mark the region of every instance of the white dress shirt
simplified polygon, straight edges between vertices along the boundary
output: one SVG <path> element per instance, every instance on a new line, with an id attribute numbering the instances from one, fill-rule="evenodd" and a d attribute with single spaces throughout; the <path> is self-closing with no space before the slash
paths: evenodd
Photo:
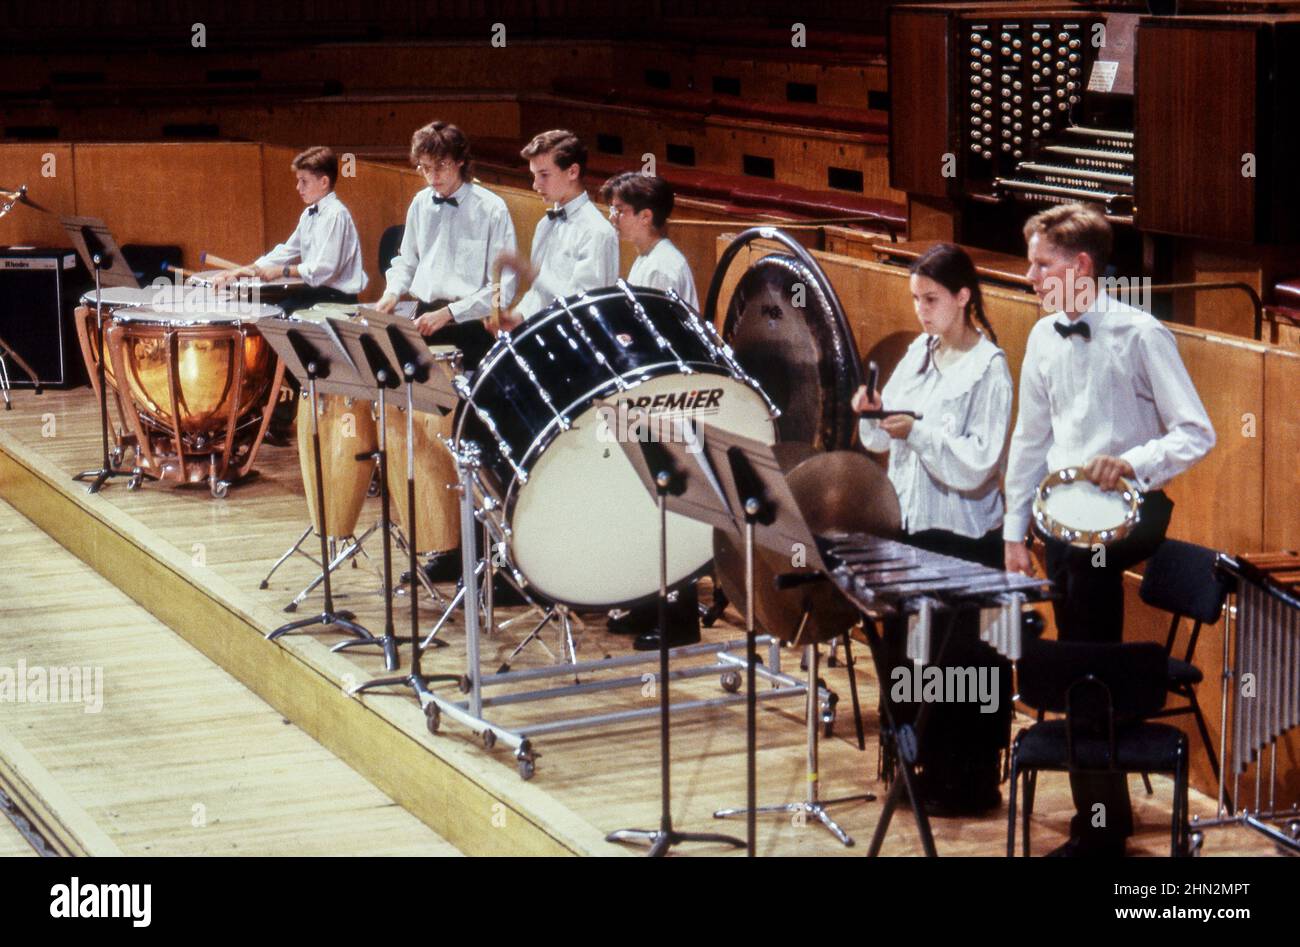
<path id="1" fill-rule="evenodd" d="M 699 306 L 693 275 L 683 255 L 666 237 L 658 240 L 648 253 L 637 256 L 632 265 L 627 280 L 629 285 L 647 287 L 664 291 L 671 289 L 698 312 Z"/>
<path id="2" fill-rule="evenodd" d="M 537 274 L 530 289 L 518 305 L 518 310 L 526 319 L 552 304 L 556 299 L 612 285 L 617 281 L 619 256 L 617 235 L 612 225 L 596 208 L 585 192 L 561 206 L 565 218 L 543 217 L 537 224 L 531 250 L 531 263 Z"/>
<path id="3" fill-rule="evenodd" d="M 1053 324 L 1070 325 L 1066 316 L 1058 312 L 1039 320 L 1030 332 L 1020 380 L 1019 415 L 1011 446 L 1006 479 L 1007 511 L 1003 537 L 1008 541 L 1023 541 L 1029 529 L 1036 487 L 1049 471 L 1085 464 L 1098 455 L 1116 456 L 1132 464 L 1140 491 L 1157 490 L 1204 456 L 1215 445 L 1215 432 L 1180 357 L 1172 333 L 1151 315 L 1103 294 L 1093 309 L 1079 317 L 1090 328 L 1090 341 L 1077 334 L 1062 338 Z"/>
<path id="4" fill-rule="evenodd" d="M 317 202 L 304 210 L 295 229 L 289 238 L 255 261 L 254 266 L 281 266 L 297 264 L 300 276 L 310 287 L 326 287 L 350 294 L 360 293 L 369 282 L 364 270 L 358 234 L 350 213 L 332 190 Z"/>
<path id="5" fill-rule="evenodd" d="M 859 434 L 865 448 L 876 453 L 890 452 L 889 477 L 899 497 L 904 529 L 910 533 L 939 528 L 969 538 L 980 538 L 1003 523 L 1003 504 L 1000 485 L 1007 431 L 1010 427 L 1013 387 L 1004 352 L 982 335 L 976 345 L 941 370 L 931 357 L 925 373 L 919 373 L 931 335 L 922 334 L 911 344 L 880 394 L 885 408 L 919 411 L 924 417 L 915 421 L 906 439 L 891 438 L 875 420 L 860 420 Z"/>
<path id="6" fill-rule="evenodd" d="M 400 297 L 405 291 L 424 302 L 451 300 L 449 308 L 456 323 L 483 320 L 492 312 L 491 268 L 500 252 L 518 252 L 515 230 L 505 200 L 474 182 L 465 182 L 449 197 L 458 203 L 436 203 L 434 190 L 427 186 L 416 195 L 409 206 L 399 255 L 393 258 L 386 274 L 386 292 Z M 501 306 L 508 306 L 516 291 L 517 275 L 507 268 L 501 275 Z"/>

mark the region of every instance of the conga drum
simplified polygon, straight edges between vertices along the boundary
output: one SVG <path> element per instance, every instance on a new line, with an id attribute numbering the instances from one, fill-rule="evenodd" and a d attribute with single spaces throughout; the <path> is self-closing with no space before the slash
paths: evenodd
<path id="1" fill-rule="evenodd" d="M 450 453 L 439 439 L 439 435 L 451 439 L 454 432 L 454 413 L 440 415 L 417 411 L 413 422 L 416 516 L 415 543 L 417 552 L 446 553 L 460 546 L 460 513 L 458 492 L 452 488 L 459 483 L 456 468 Z M 386 418 L 387 478 L 396 520 L 408 534 L 406 492 L 407 464 L 406 408 L 388 404 Z M 450 358 L 458 351 L 452 346 L 431 346 L 430 353 L 439 360 L 437 370 L 446 371 L 451 377 Z"/>
<path id="2" fill-rule="evenodd" d="M 105 335 L 116 387 L 139 447 L 141 474 L 186 483 L 208 481 L 214 496 L 224 496 L 229 480 L 241 478 L 251 469 L 272 411 L 271 393 L 277 388 L 284 368 L 255 327 L 259 320 L 283 314 L 278 307 L 245 305 L 196 307 L 187 302 L 179 306 L 148 305 L 118 309 Z"/>
<path id="3" fill-rule="evenodd" d="M 373 453 L 377 446 L 377 426 L 369 403 L 335 395 L 317 395 L 317 420 L 321 449 L 321 470 L 324 487 L 325 519 L 323 523 L 317 509 L 316 472 L 312 449 L 312 425 L 308 395 L 305 388 L 298 402 L 296 422 L 298 453 L 310 516 L 315 532 L 338 538 L 354 535 L 375 465 L 372 458 L 357 460 L 357 455 Z M 358 307 L 354 304 L 326 304 L 298 311 L 292 318 L 303 321 L 320 321 L 326 317 L 347 318 L 355 315 Z"/>

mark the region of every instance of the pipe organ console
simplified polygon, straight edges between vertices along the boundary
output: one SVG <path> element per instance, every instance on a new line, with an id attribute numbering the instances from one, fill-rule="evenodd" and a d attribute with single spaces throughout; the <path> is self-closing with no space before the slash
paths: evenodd
<path id="1" fill-rule="evenodd" d="M 1148 233 L 1248 243 L 1282 243 L 1300 240 L 1300 198 L 1294 158 L 1300 140 L 1290 108 L 1300 90 L 1300 15 L 1289 13 L 1231 15 L 1149 16 L 1144 5 L 937 3 L 894 7 L 890 16 L 891 184 L 915 197 L 952 201 L 958 217 L 982 204 L 1020 207 L 1021 217 L 1050 203 L 1095 201 L 1114 222 Z"/>

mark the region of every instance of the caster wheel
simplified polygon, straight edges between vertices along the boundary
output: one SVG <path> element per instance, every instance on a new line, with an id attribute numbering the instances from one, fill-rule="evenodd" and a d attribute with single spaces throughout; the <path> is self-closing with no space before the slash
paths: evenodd
<path id="1" fill-rule="evenodd" d="M 535 763 L 533 759 L 529 758 L 522 758 L 518 760 L 517 766 L 519 775 L 522 780 L 527 781 L 531 780 L 535 774 Z"/>
<path id="2" fill-rule="evenodd" d="M 114 448 L 109 452 L 110 466 L 113 469 L 117 469 L 121 467 L 123 459 L 123 453 L 120 447 L 118 448 Z"/>
<path id="3" fill-rule="evenodd" d="M 425 709 L 426 723 L 428 731 L 432 734 L 437 734 L 440 728 L 441 716 L 441 712 L 436 703 L 429 703 Z"/>
<path id="4" fill-rule="evenodd" d="M 742 679 L 740 673 L 736 671 L 726 671 L 720 675 L 720 683 L 723 690 L 729 693 L 736 693 L 740 691 L 742 683 Z"/>
<path id="5" fill-rule="evenodd" d="M 1195 831 L 1190 834 L 1187 854 L 1191 857 L 1200 857 L 1204 840 L 1204 833 Z"/>
<path id="6" fill-rule="evenodd" d="M 227 497 L 229 486 L 229 482 L 225 481 L 216 481 L 211 488 L 211 493 L 214 498 L 219 499 L 223 499 Z"/>
<path id="7" fill-rule="evenodd" d="M 468 676 L 462 676 L 458 683 L 458 689 L 461 694 L 469 694 L 472 688 L 472 682 Z"/>
<path id="8" fill-rule="evenodd" d="M 1294 840 L 1300 841 L 1300 821 L 1293 821 L 1289 822 L 1287 827 L 1290 837 Z"/>
<path id="9" fill-rule="evenodd" d="M 487 729 L 482 732 L 481 737 L 484 747 L 490 750 L 496 745 L 496 736 L 494 731 L 490 729 Z"/>
<path id="10" fill-rule="evenodd" d="M 128 482 L 128 490 L 133 491 L 139 490 L 142 484 L 142 478 L 133 475 Z"/>

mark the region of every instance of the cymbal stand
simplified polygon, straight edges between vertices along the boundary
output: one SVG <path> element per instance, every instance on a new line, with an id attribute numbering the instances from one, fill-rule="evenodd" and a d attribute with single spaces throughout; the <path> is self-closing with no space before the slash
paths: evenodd
<path id="1" fill-rule="evenodd" d="M 98 382 L 102 451 L 100 468 L 80 472 L 73 477 L 73 481 L 88 482 L 87 494 L 97 494 L 111 477 L 133 477 L 132 471 L 116 469 L 112 464 L 108 442 L 108 414 L 105 367 L 105 338 L 101 277 L 103 258 L 97 252 L 92 258 L 96 286 L 97 364 L 96 369 Z"/>
<path id="2" fill-rule="evenodd" d="M 805 645 L 805 661 L 808 677 L 806 710 L 807 750 L 807 768 L 806 772 L 807 794 L 805 801 L 755 807 L 752 798 L 748 809 L 734 808 L 718 810 L 714 814 L 716 818 L 726 818 L 744 813 L 751 818 L 757 813 L 784 813 L 816 819 L 846 847 L 851 847 L 856 843 L 829 814 L 826 807 L 840 803 L 876 800 L 875 795 L 868 792 L 830 800 L 820 800 L 818 792 L 819 778 L 819 746 L 821 719 L 819 712 L 818 689 L 816 683 L 818 679 L 819 647 L 814 641 Z M 801 637 L 812 613 L 810 609 L 805 608 L 795 640 Z M 748 601 L 752 602 L 752 588 L 747 590 Z M 746 576 L 751 584 L 752 577 Z"/>

